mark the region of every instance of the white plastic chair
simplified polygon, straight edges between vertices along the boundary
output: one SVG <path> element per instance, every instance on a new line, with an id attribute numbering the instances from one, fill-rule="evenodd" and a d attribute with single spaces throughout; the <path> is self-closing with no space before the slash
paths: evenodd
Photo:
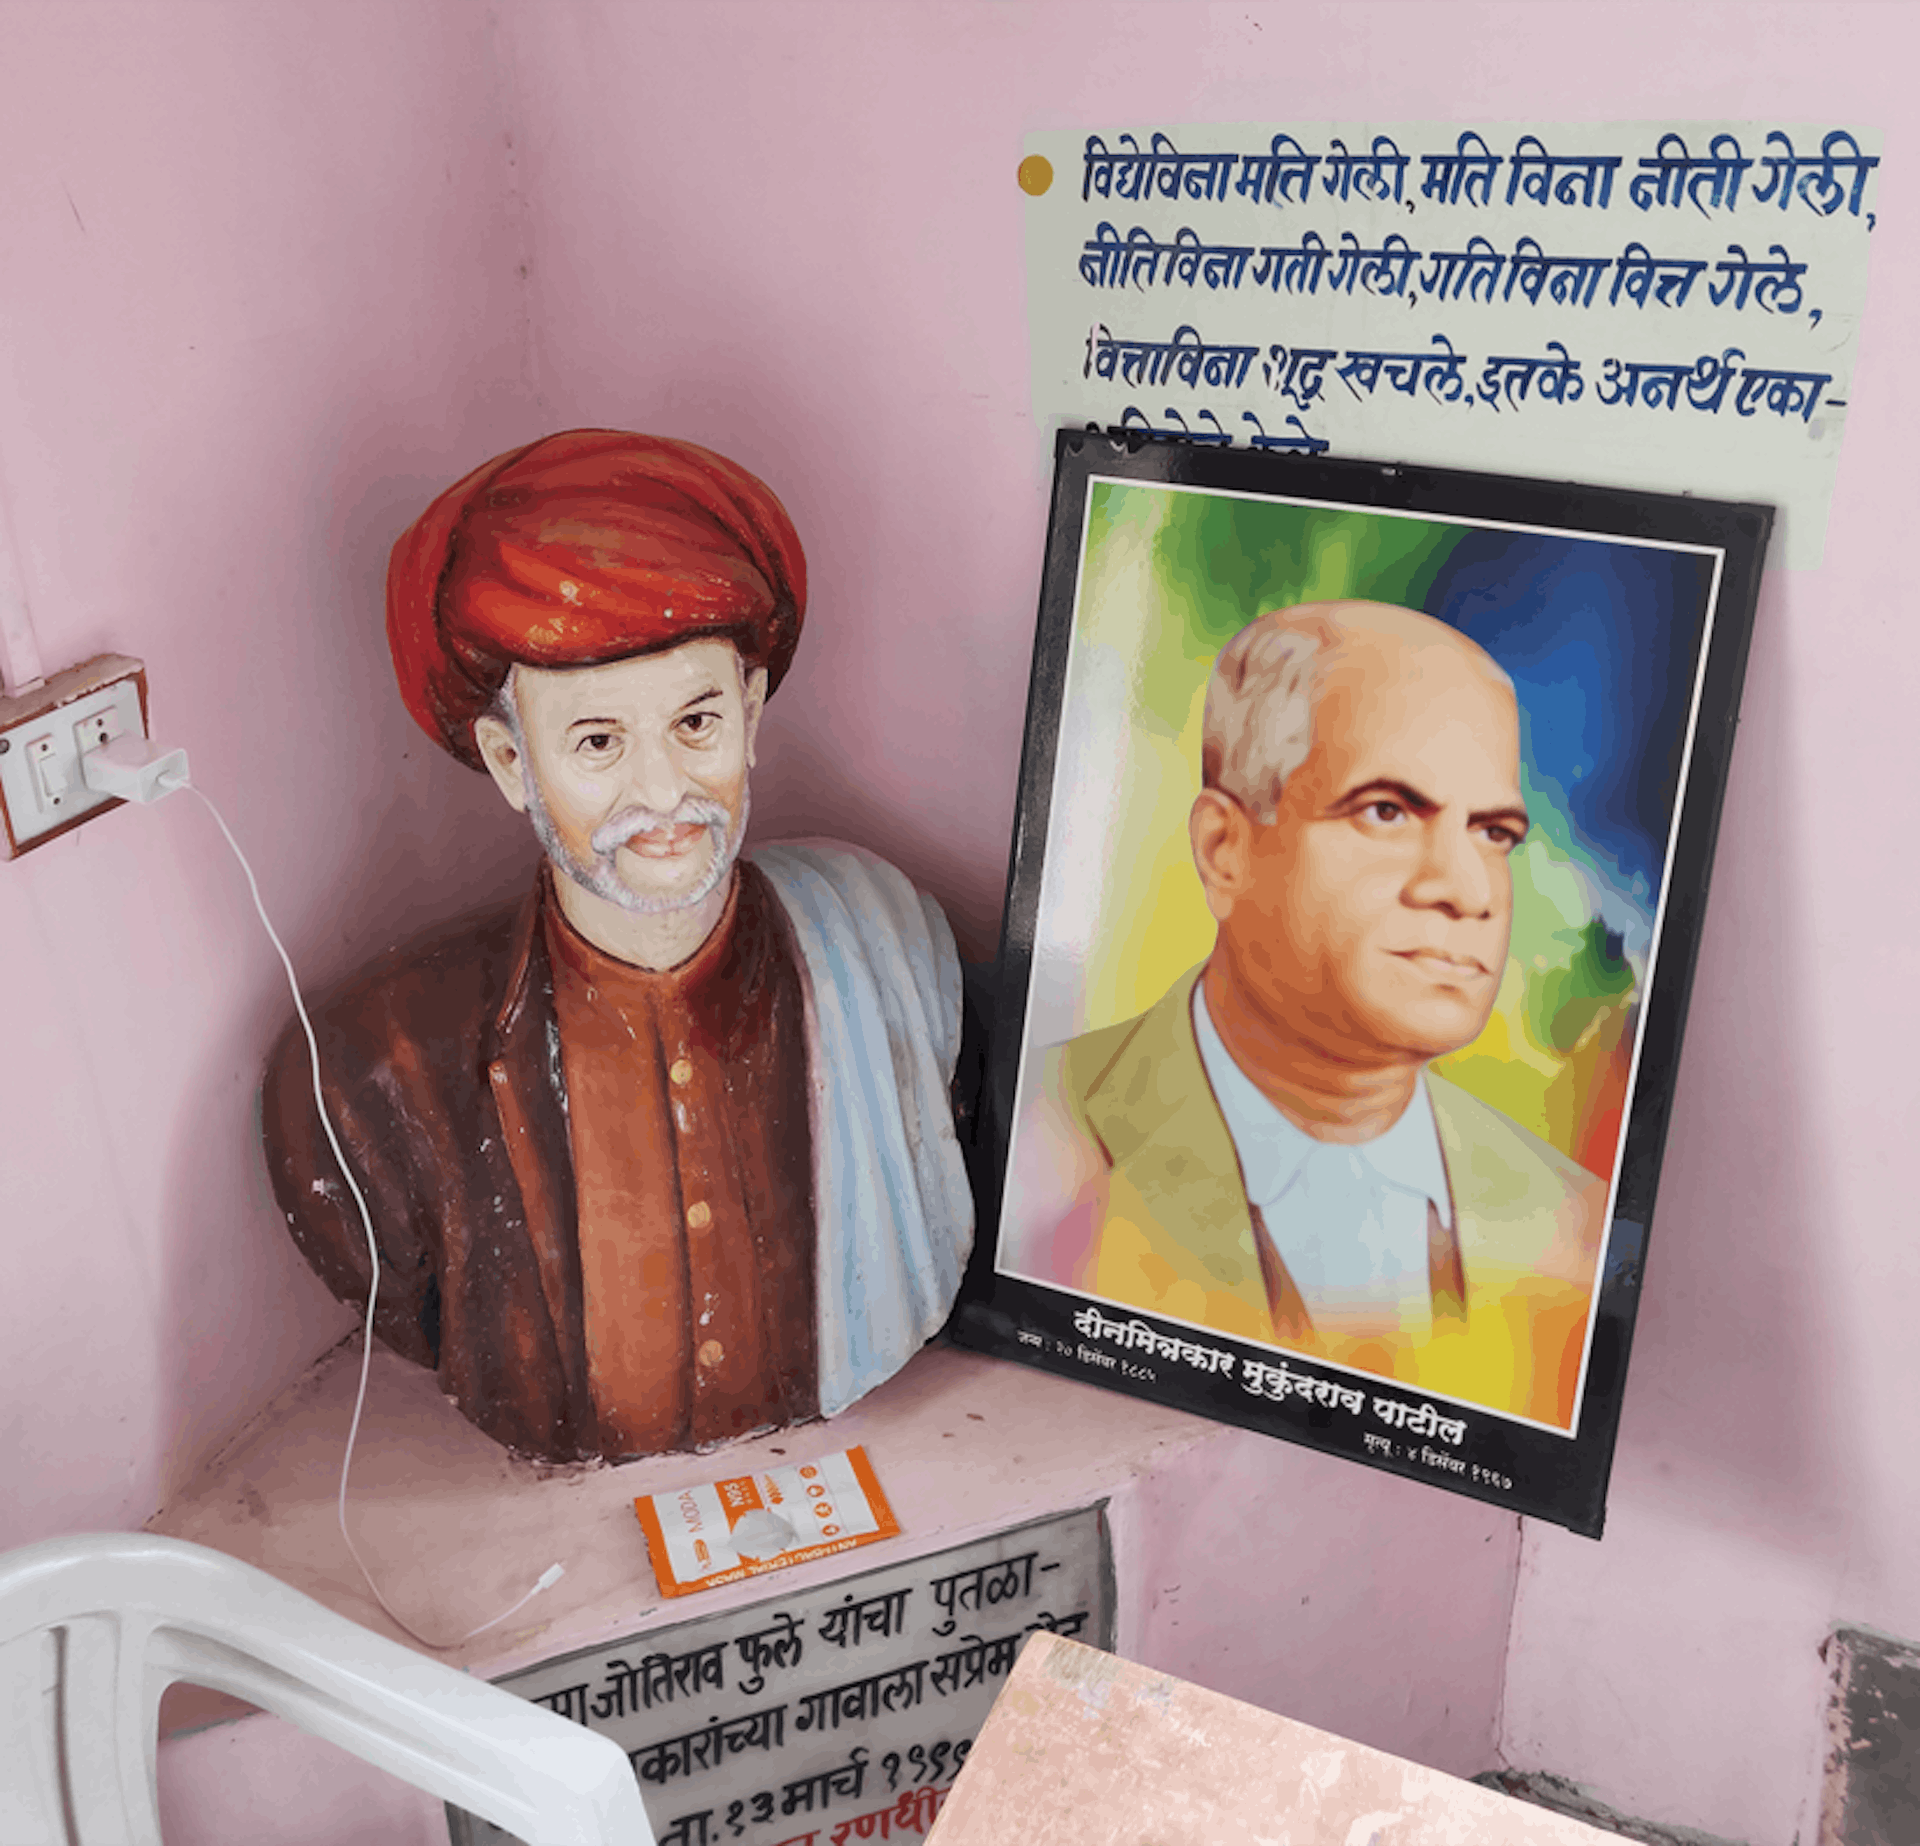
<path id="1" fill-rule="evenodd" d="M 168 1683 L 185 1680 L 242 1698 L 535 1846 L 655 1846 L 628 1757 L 613 1741 L 360 1627 L 250 1566 L 188 1542 L 136 1533 L 52 1540 L 0 1555 L 0 1841 L 6 1846 L 161 1846 L 155 1780 L 159 1699 Z"/>

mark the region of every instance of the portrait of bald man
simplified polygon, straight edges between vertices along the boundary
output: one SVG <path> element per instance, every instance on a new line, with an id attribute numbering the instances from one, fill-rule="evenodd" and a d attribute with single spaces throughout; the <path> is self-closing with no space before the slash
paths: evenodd
<path id="1" fill-rule="evenodd" d="M 842 1409 L 902 1366 L 947 1317 L 972 1240 L 972 1205 L 948 1096 L 959 1045 L 962 977 L 941 909 L 892 866 L 855 847 L 813 840 L 742 851 L 762 712 L 792 662 L 806 609 L 805 554 L 777 496 L 746 470 L 699 446 L 625 431 L 568 430 L 494 458 L 441 494 L 395 543 L 388 576 L 387 634 L 403 701 L 424 730 L 529 820 L 543 856 L 524 897 L 396 948 L 313 1008 L 322 1091 L 347 1171 L 319 1114 L 306 1040 L 291 1024 L 269 1061 L 262 1118 L 273 1188 L 295 1241 L 333 1293 L 364 1311 L 374 1271 L 349 1176 L 368 1204 L 380 1262 L 375 1328 L 388 1347 L 430 1369 L 461 1413 L 512 1450 L 546 1459 L 621 1458 L 702 1446 Z"/>
<path id="2" fill-rule="evenodd" d="M 1446 624 L 1408 608 L 1353 601 L 1293 605 L 1253 620 L 1219 654 L 1204 700 L 1201 786 L 1188 819 L 1192 858 L 1217 930 L 1212 953 L 1143 1014 L 1052 1048 L 1028 1074 L 1007 1189 L 1000 1267 L 1098 1297 L 1559 1427 L 1572 1417 L 1603 1229 L 1606 1184 L 1545 1141 L 1427 1068 L 1477 1038 L 1489 1019 L 1506 966 L 1513 908 L 1509 857 L 1526 836 L 1517 703 L 1506 674 L 1479 646 Z"/>

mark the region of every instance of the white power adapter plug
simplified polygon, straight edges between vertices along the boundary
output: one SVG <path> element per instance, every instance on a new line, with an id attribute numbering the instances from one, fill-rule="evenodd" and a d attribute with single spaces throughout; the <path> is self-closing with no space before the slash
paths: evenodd
<path id="1" fill-rule="evenodd" d="M 184 748 L 159 749 L 148 739 L 125 732 L 94 749 L 83 751 L 80 760 L 84 781 L 92 790 L 130 802 L 147 805 L 189 784 L 188 761 Z"/>

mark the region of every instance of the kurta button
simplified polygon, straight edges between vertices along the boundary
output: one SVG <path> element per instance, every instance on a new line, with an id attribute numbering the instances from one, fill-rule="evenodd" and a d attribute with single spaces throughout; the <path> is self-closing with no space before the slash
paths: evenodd
<path id="1" fill-rule="evenodd" d="M 671 1081 L 674 1085 L 683 1087 L 690 1083 L 694 1074 L 691 1062 L 685 1058 L 680 1058 L 671 1065 L 668 1073 Z"/>
<path id="2" fill-rule="evenodd" d="M 710 1206 L 703 1202 L 697 1202 L 689 1207 L 686 1213 L 686 1225 L 693 1230 L 704 1230 L 712 1221 L 712 1212 Z"/>
<path id="3" fill-rule="evenodd" d="M 717 1367 L 725 1357 L 725 1349 L 720 1341 L 709 1339 L 701 1344 L 696 1355 L 699 1365 L 707 1370 Z"/>

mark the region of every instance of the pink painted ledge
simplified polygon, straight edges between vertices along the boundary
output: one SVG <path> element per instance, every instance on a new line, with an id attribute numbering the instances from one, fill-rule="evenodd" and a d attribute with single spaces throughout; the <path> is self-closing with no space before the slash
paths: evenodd
<path id="1" fill-rule="evenodd" d="M 348 1523 L 387 1600 L 423 1633 L 436 1639 L 461 1634 L 513 1603 L 555 1562 L 566 1575 L 505 1624 L 435 1657 L 489 1679 L 555 1655 L 915 1557 L 1012 1524 L 1095 1503 L 1173 1454 L 1228 1433 L 1215 1423 L 1023 1367 L 936 1346 L 839 1417 L 694 1455 L 664 1456 L 619 1466 L 542 1464 L 514 1457 L 470 1426 L 439 1393 L 430 1374 L 377 1348 L 353 1470 Z M 254 1564 L 341 1614 L 413 1646 L 377 1605 L 344 1548 L 335 1515 L 336 1484 L 359 1366 L 352 1343 L 328 1355 L 263 1411 L 148 1527 L 193 1541 Z M 903 1529 L 900 1538 L 674 1602 L 660 1597 L 632 1504 L 634 1498 L 780 1462 L 796 1462 L 861 1443 Z M 245 1708 L 201 1689 L 177 1687 L 162 1710 L 163 1735 L 239 1715 Z"/>
<path id="2" fill-rule="evenodd" d="M 1059 1637 L 1039 1633 L 1025 1646 L 928 1837 L 928 1846 L 1006 1846 L 1035 1839 L 1053 1846 L 1475 1846 L 1617 1846 L 1616 1837 L 1502 1795 Z"/>

